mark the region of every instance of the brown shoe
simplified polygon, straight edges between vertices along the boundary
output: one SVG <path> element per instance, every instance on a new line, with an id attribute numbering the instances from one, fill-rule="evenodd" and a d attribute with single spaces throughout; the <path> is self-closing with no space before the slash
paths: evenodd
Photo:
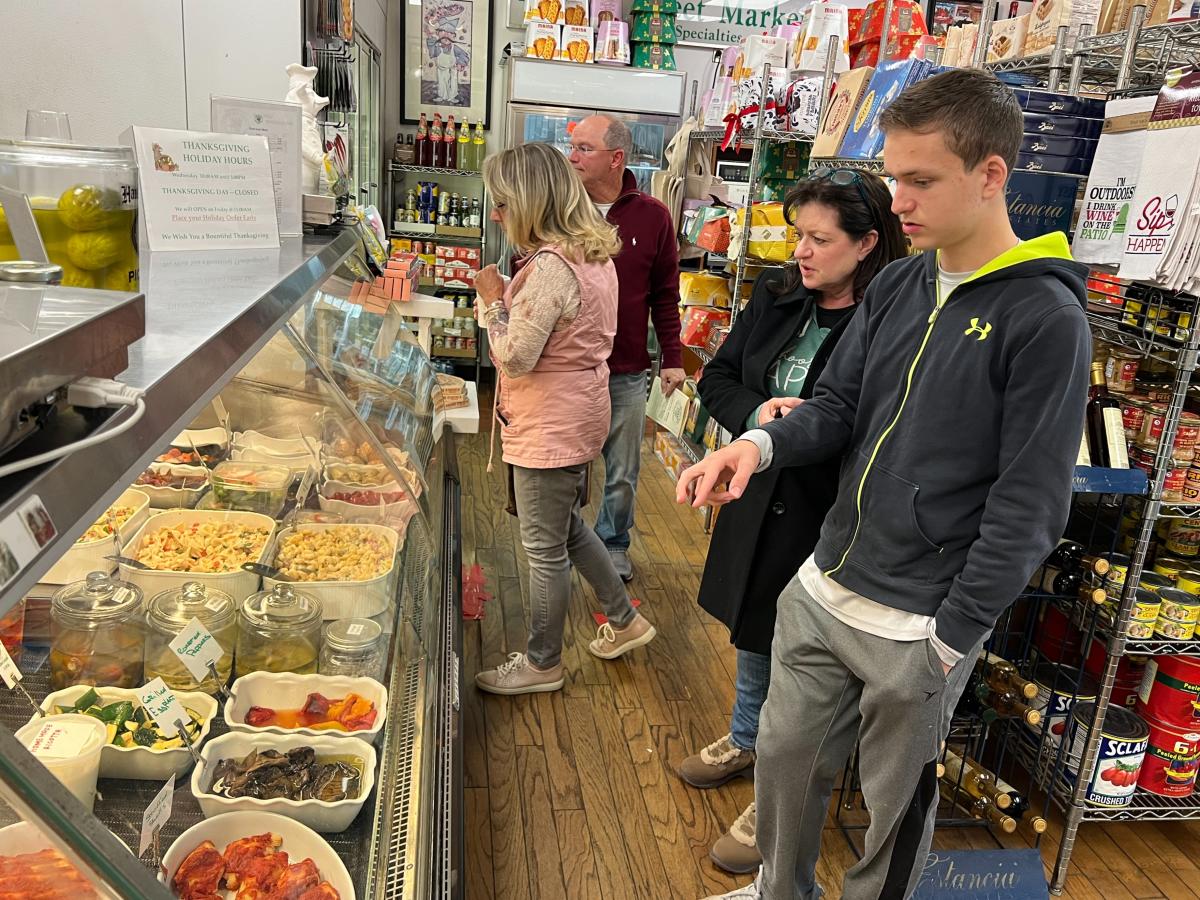
<path id="1" fill-rule="evenodd" d="M 617 629 L 607 622 L 600 626 L 596 639 L 589 643 L 588 648 L 593 655 L 603 659 L 615 659 L 634 649 L 645 645 L 652 641 L 656 635 L 656 630 L 639 612 L 625 628 Z"/>
<path id="2" fill-rule="evenodd" d="M 511 653 L 507 662 L 496 668 L 479 672 L 475 677 L 476 686 L 481 690 L 492 694 L 513 695 L 541 692 L 549 692 L 561 689 L 564 684 L 564 671 L 561 663 L 549 670 L 541 671 L 532 666 L 524 653 Z"/>
<path id="3" fill-rule="evenodd" d="M 683 761 L 677 772 L 683 780 L 694 787 L 705 789 L 719 786 L 741 775 L 751 776 L 756 759 L 754 751 L 741 749 L 732 744 L 730 735 L 726 735 Z"/>
<path id="4" fill-rule="evenodd" d="M 762 858 L 756 846 L 755 835 L 756 815 L 753 801 L 738 818 L 728 832 L 716 841 L 710 851 L 710 857 L 719 868 L 735 874 L 744 874 L 756 871 L 762 862 Z"/>

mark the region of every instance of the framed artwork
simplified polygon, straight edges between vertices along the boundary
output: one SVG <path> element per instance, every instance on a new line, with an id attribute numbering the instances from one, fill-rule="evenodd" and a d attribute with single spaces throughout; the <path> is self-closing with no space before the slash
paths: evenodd
<path id="1" fill-rule="evenodd" d="M 404 4 L 404 98 L 402 116 L 404 122 L 416 122 L 424 112 L 431 121 L 433 113 L 441 112 L 443 119 L 453 114 L 457 123 L 468 121 L 472 124 L 482 119 L 487 129 L 491 91 L 490 64 L 491 20 L 488 0 L 410 0 Z"/>

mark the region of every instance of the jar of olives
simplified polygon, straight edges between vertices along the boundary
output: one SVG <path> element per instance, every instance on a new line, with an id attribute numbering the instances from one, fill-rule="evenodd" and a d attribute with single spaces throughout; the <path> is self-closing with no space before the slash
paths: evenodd
<path id="1" fill-rule="evenodd" d="M 143 663 L 142 592 L 137 586 L 114 579 L 104 572 L 88 573 L 86 579 L 66 585 L 53 596 L 51 603 L 51 633 L 50 672 L 52 691 L 77 684 L 130 688 L 143 684 Z"/>
<path id="2" fill-rule="evenodd" d="M 383 682 L 386 666 L 385 649 L 380 624 L 370 619 L 357 618 L 338 620 L 330 623 L 327 628 L 320 658 L 320 675 L 365 676 Z"/>
<path id="3" fill-rule="evenodd" d="M 180 587 L 161 592 L 151 599 L 146 612 L 147 630 L 145 649 L 145 673 L 148 680 L 158 676 L 174 691 L 200 691 L 215 695 L 229 679 L 233 668 L 233 653 L 237 636 L 237 606 L 229 594 L 197 582 L 187 582 Z M 198 681 L 171 648 L 170 643 L 191 624 L 194 618 L 212 635 L 223 652 L 216 664 L 217 676 L 211 674 Z"/>
<path id="4" fill-rule="evenodd" d="M 256 671 L 316 674 L 321 639 L 322 606 L 319 600 L 308 594 L 296 591 L 290 583 L 279 582 L 271 589 L 253 594 L 244 601 L 239 611 L 236 659 L 237 678 Z"/>

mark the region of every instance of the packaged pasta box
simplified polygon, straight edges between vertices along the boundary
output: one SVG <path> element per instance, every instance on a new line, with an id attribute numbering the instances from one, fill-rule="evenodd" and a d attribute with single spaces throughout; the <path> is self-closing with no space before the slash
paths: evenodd
<path id="1" fill-rule="evenodd" d="M 528 25 L 532 23 L 545 23 L 555 25 L 561 25 L 565 22 L 563 0 L 525 0 L 525 9 L 524 22 Z"/>
<path id="2" fill-rule="evenodd" d="M 631 39 L 635 42 L 650 43 L 675 44 L 677 40 L 674 17 L 660 13 L 638 13 L 633 15 L 633 23 Z"/>
<path id="3" fill-rule="evenodd" d="M 590 28 L 588 0 L 565 0 L 563 16 L 565 25 L 574 26 L 586 26 Z"/>
<path id="4" fill-rule="evenodd" d="M 676 67 L 673 47 L 667 44 L 635 43 L 633 49 L 633 66 L 640 68 L 658 70 L 674 71 Z"/>
<path id="5" fill-rule="evenodd" d="M 594 62 L 593 30 L 587 26 L 567 25 L 563 26 L 561 47 L 559 58 L 565 61 L 580 63 L 589 63 Z"/>
<path id="6" fill-rule="evenodd" d="M 599 26 L 595 51 L 595 58 L 596 62 L 629 66 L 631 60 L 628 23 L 620 20 L 611 20 L 604 22 Z"/>
<path id="7" fill-rule="evenodd" d="M 561 40 L 561 31 L 560 26 L 542 22 L 536 22 L 527 26 L 526 47 L 525 56 L 547 60 L 556 59 Z"/>

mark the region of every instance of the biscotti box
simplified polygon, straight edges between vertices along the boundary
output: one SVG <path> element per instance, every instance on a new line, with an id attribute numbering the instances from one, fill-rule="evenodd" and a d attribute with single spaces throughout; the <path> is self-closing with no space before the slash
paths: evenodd
<path id="1" fill-rule="evenodd" d="M 1094 29 L 1100 17 L 1101 0 L 1035 0 L 1030 16 L 1023 53 L 1026 56 L 1049 53 L 1056 43 L 1059 26 L 1068 26 L 1070 39 L 1078 34 L 1081 26 L 1086 25 Z"/>
<path id="2" fill-rule="evenodd" d="M 1020 88 L 1014 88 L 1013 92 L 1023 110 L 1029 113 L 1054 114 L 1060 116 L 1079 116 L 1092 119 L 1104 120 L 1104 100 L 1080 97 L 1064 94 Z"/>
<path id="3" fill-rule="evenodd" d="M 565 12 L 562 0 L 526 0 L 525 5 L 524 21 L 526 25 L 537 22 L 558 25 L 562 25 L 565 20 Z"/>
<path id="4" fill-rule="evenodd" d="M 1084 138 L 1094 140 L 1099 138 L 1103 127 L 1103 119 L 1094 119 L 1075 116 L 1066 116 L 1025 112 L 1023 116 L 1023 132 L 1028 135 L 1050 135 L 1066 137 Z"/>
<path id="5" fill-rule="evenodd" d="M 547 60 L 553 60 L 558 58 L 561 36 L 561 30 L 560 26 L 538 22 L 527 26 L 526 49 L 526 56 Z"/>
<path id="6" fill-rule="evenodd" d="M 1001 20 L 996 20 L 993 24 L 989 39 L 986 61 L 991 63 L 1013 59 L 1021 56 L 1028 26 L 1029 17 L 1027 15 Z"/>
<path id="7" fill-rule="evenodd" d="M 565 61 L 579 63 L 589 63 L 594 62 L 594 52 L 593 33 L 591 27 L 585 26 L 564 25 L 563 30 L 559 58 Z"/>
<path id="8" fill-rule="evenodd" d="M 1097 141 L 1080 138 L 1075 138 L 1047 135 L 1027 135 L 1023 135 L 1020 151 L 1024 153 L 1042 154 L 1046 155 L 1080 157 L 1089 161 L 1093 159 L 1095 154 Z"/>
<path id="9" fill-rule="evenodd" d="M 1058 173 L 1083 176 L 1087 174 L 1090 169 L 1092 158 L 1087 159 L 1032 153 L 1019 153 L 1014 171 Z"/>

